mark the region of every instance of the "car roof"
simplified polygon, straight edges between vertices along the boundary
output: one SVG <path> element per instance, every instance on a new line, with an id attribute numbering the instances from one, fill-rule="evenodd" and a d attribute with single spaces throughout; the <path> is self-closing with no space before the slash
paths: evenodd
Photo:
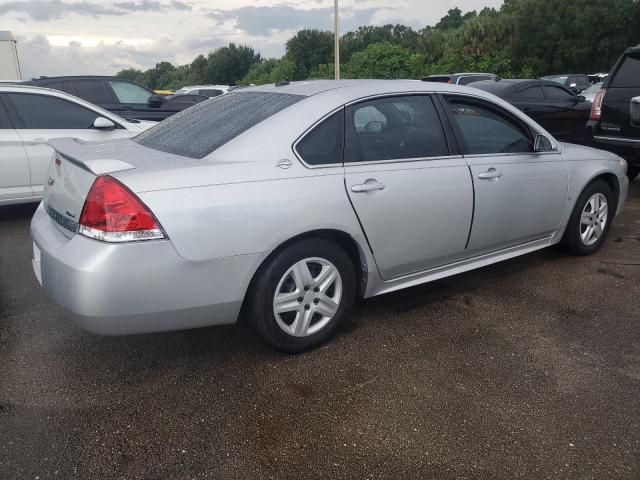
<path id="1" fill-rule="evenodd" d="M 227 85 L 219 85 L 209 84 L 207 85 L 194 85 L 184 86 L 180 88 L 180 90 L 185 89 L 209 88 L 229 89 L 228 88 L 230 87 Z"/>
<path id="2" fill-rule="evenodd" d="M 528 86 L 537 85 L 541 86 L 546 85 L 557 87 L 563 87 L 559 84 L 550 80 L 538 79 L 501 79 L 497 81 L 493 80 L 486 80 L 477 82 L 473 82 L 470 86 L 473 88 L 477 88 L 494 94 L 511 93 L 511 92 Z"/>
<path id="3" fill-rule="evenodd" d="M 34 78 L 29 82 L 34 82 L 54 80 L 58 80 L 63 79 L 63 80 L 70 79 L 115 79 L 133 82 L 132 80 L 122 77 L 113 76 L 105 75 L 69 75 L 67 76 L 43 76 L 38 78 Z"/>
<path id="4" fill-rule="evenodd" d="M 309 97 L 318 95 L 329 96 L 334 95 L 346 103 L 369 96 L 399 93 L 397 94 L 430 92 L 478 94 L 476 89 L 452 84 L 432 82 L 427 82 L 419 80 L 388 80 L 368 79 L 366 80 L 319 80 L 292 82 L 286 82 L 250 87 L 244 87 L 240 90 L 234 90 L 234 92 L 243 92 L 247 91 L 291 94 Z"/>

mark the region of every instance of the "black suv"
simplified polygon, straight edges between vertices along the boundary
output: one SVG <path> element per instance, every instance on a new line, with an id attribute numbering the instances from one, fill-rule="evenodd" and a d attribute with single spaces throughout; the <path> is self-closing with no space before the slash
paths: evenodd
<path id="1" fill-rule="evenodd" d="M 175 96 L 167 98 L 157 95 L 151 90 L 135 82 L 123 78 L 107 76 L 67 76 L 63 77 L 43 77 L 26 82 L 24 84 L 56 89 L 63 91 L 88 101 L 127 119 L 134 119 L 160 121 L 207 98 L 203 96 L 195 95 Z"/>
<path id="2" fill-rule="evenodd" d="M 590 136 L 595 147 L 613 152 L 625 158 L 628 163 L 628 176 L 633 180 L 640 172 L 640 46 L 628 48 L 616 63 L 604 83 L 602 88 L 596 95 L 593 103 L 590 120 L 587 125 L 587 131 Z"/>

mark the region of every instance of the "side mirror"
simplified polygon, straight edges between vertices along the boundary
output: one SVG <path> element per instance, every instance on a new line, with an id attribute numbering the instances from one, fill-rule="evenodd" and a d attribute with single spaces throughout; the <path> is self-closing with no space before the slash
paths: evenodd
<path id="1" fill-rule="evenodd" d="M 582 95 L 577 95 L 576 99 L 578 103 L 582 103 L 586 101 L 586 97 Z"/>
<path id="2" fill-rule="evenodd" d="M 166 101 L 165 98 L 159 95 L 151 95 L 148 99 L 148 106 L 154 108 L 158 108 Z"/>
<path id="3" fill-rule="evenodd" d="M 640 96 L 631 99 L 630 104 L 630 114 L 631 124 L 634 126 L 640 126 Z"/>
<path id="4" fill-rule="evenodd" d="M 541 134 L 537 134 L 535 138 L 534 145 L 534 152 L 538 153 L 539 152 L 546 152 L 554 150 L 553 146 L 551 142 L 548 138 Z"/>
<path id="5" fill-rule="evenodd" d="M 93 128 L 99 130 L 111 130 L 115 129 L 115 123 L 110 120 L 104 117 L 97 117 L 94 122 L 93 124 Z"/>

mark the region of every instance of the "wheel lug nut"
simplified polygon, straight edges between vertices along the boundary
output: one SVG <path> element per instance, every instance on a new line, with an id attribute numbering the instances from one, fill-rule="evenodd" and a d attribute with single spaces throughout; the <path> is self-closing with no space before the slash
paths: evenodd
<path id="1" fill-rule="evenodd" d="M 308 286 L 304 286 L 304 290 L 307 291 L 308 291 L 310 287 Z"/>
<path id="2" fill-rule="evenodd" d="M 305 310 L 309 310 L 310 309 L 310 305 L 308 304 L 306 304 L 304 308 Z"/>
<path id="3" fill-rule="evenodd" d="M 303 297 L 300 297 L 297 299 L 299 303 L 302 303 L 303 301 Z"/>
<path id="4" fill-rule="evenodd" d="M 319 292 L 320 288 L 319 290 L 319 287 L 315 287 L 314 290 L 314 292 L 317 292 L 315 293 Z"/>
<path id="5" fill-rule="evenodd" d="M 319 298 L 318 300 L 317 298 L 313 300 L 313 303 L 317 305 L 319 302 Z"/>

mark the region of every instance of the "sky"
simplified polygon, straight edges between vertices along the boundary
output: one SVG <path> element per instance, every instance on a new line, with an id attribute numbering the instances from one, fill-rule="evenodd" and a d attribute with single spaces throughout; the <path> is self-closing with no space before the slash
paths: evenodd
<path id="1" fill-rule="evenodd" d="M 198 54 L 208 52 L 231 42 L 251 46 L 264 57 L 280 57 L 284 52 L 286 41 L 302 28 L 333 30 L 333 0 L 49 0 L 0 0 L 0 30 L 10 30 L 18 41 L 18 51 L 23 79 L 44 75 L 101 74 L 108 75 L 129 67 L 148 69 L 163 60 L 177 65 L 188 63 Z M 502 0 L 340 0 L 340 29 L 342 33 L 364 25 L 404 24 L 417 28 L 435 24 L 448 10 L 457 6 L 464 12 L 502 5 Z"/>

